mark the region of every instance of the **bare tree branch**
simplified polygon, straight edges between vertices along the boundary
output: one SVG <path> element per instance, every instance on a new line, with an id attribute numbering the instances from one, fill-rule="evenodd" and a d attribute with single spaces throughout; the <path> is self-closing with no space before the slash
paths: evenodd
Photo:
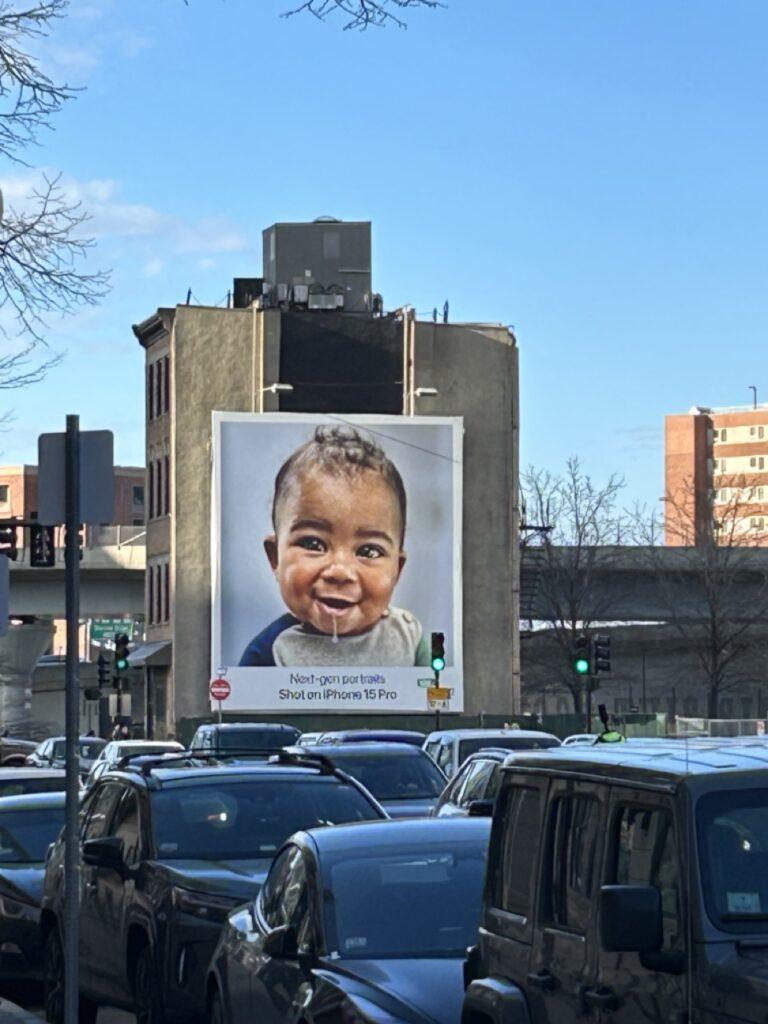
<path id="1" fill-rule="evenodd" d="M 0 309 L 11 310 L 21 332 L 42 343 L 46 314 L 67 314 L 79 307 L 95 304 L 107 291 L 108 275 L 104 272 L 85 273 L 78 269 L 79 262 L 93 245 L 93 240 L 81 235 L 80 230 L 87 218 L 79 203 L 70 203 L 56 178 L 46 179 L 41 187 L 33 191 L 30 211 L 22 214 L 9 210 L 0 225 Z M 7 331 L 0 325 L 0 330 L 7 335 Z"/>
<path id="2" fill-rule="evenodd" d="M 24 163 L 17 152 L 36 143 L 39 131 L 44 128 L 50 128 L 50 119 L 76 91 L 67 85 L 54 83 L 42 70 L 38 60 L 28 52 L 24 45 L 30 40 L 47 36 L 53 21 L 65 15 L 69 0 L 42 0 L 18 11 L 11 0 L 0 0 L 0 154 L 17 162 Z"/>
<path id="3" fill-rule="evenodd" d="M 300 13 L 309 13 L 322 20 L 335 13 L 342 13 L 348 20 L 344 26 L 345 30 L 354 29 L 364 30 L 370 27 L 384 27 L 389 23 L 405 29 L 406 23 L 397 12 L 409 8 L 423 7 L 434 8 L 444 6 L 443 0 L 303 0 L 294 7 L 284 13 L 282 17 L 290 17 Z"/>
<path id="4" fill-rule="evenodd" d="M 747 480 L 735 478 L 715 495 L 707 495 L 705 508 L 694 507 L 703 500 L 690 482 L 677 492 L 664 496 L 666 545 L 659 545 L 660 525 L 657 515 L 639 516 L 637 537 L 653 568 L 665 616 L 695 655 L 707 695 L 708 718 L 718 718 L 721 695 L 744 682 L 754 650 L 764 644 L 764 629 L 768 616 L 768 575 L 762 553 L 760 531 L 751 527 L 757 495 Z M 706 522 L 704 529 L 694 523 Z M 675 568 L 669 569 L 671 555 Z"/>
<path id="5" fill-rule="evenodd" d="M 624 486 L 623 480 L 613 474 L 603 486 L 597 486 L 585 472 L 578 458 L 572 457 L 567 461 L 565 475 L 559 476 L 530 467 L 520 480 L 527 519 L 551 529 L 534 534 L 529 544 L 537 549 L 541 563 L 539 589 L 541 606 L 546 609 L 546 665 L 550 678 L 570 692 L 575 712 L 582 712 L 588 682 L 573 670 L 574 641 L 577 635 L 609 617 L 614 596 L 606 596 L 597 583 L 597 577 L 617 558 L 618 548 L 628 531 L 628 517 L 618 508 L 618 498 Z"/>

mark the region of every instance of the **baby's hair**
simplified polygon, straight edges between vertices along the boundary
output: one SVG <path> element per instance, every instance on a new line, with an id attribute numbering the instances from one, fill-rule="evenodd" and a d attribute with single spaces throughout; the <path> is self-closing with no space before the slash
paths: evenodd
<path id="1" fill-rule="evenodd" d="M 394 464 L 375 441 L 361 434 L 355 427 L 334 425 L 317 427 L 312 438 L 293 452 L 280 468 L 276 476 L 272 508 L 273 526 L 276 532 L 279 507 L 292 480 L 302 472 L 319 468 L 330 473 L 353 475 L 365 470 L 371 470 L 380 474 L 391 489 L 397 501 L 401 520 L 401 546 L 404 540 L 406 521 L 406 493 L 401 476 Z"/>

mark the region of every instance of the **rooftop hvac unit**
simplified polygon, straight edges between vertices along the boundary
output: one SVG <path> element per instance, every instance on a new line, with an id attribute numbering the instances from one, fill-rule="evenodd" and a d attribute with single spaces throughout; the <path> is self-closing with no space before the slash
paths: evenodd
<path id="1" fill-rule="evenodd" d="M 334 294 L 318 293 L 314 293 L 309 296 L 309 301 L 308 308 L 311 310 L 316 310 L 335 311 L 337 308 L 336 296 Z"/>
<path id="2" fill-rule="evenodd" d="M 305 284 L 295 284 L 293 288 L 293 299 L 296 304 L 301 305 L 307 305 L 309 298 L 309 285 Z"/>

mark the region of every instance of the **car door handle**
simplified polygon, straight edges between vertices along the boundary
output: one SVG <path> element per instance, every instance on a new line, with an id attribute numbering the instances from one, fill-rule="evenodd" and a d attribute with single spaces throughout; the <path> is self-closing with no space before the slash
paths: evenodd
<path id="1" fill-rule="evenodd" d="M 590 1006 L 609 1012 L 617 1010 L 621 1004 L 619 999 L 614 992 L 606 988 L 598 989 L 586 989 L 583 993 L 583 1000 Z"/>
<path id="2" fill-rule="evenodd" d="M 528 973 L 527 978 L 528 982 L 532 987 L 537 988 L 543 991 L 551 991 L 557 986 L 556 978 L 544 969 L 543 971 Z"/>

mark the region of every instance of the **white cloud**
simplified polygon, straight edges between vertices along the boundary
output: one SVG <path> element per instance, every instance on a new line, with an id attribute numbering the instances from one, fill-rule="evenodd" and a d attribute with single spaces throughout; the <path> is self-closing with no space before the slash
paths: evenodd
<path id="1" fill-rule="evenodd" d="M 143 269 L 144 276 L 153 277 L 161 273 L 165 265 L 161 259 L 157 258 L 152 258 L 145 263 Z"/>
<path id="2" fill-rule="evenodd" d="M 159 240 L 171 252 L 179 254 L 202 254 L 240 251 L 248 245 L 246 239 L 231 223 L 221 218 L 206 218 L 195 221 L 164 213 L 146 204 L 123 202 L 119 198 L 120 185 L 112 179 L 94 179 L 82 182 L 62 175 L 60 183 L 62 189 L 70 200 L 81 202 L 90 219 L 85 226 L 85 232 L 98 239 L 113 238 L 138 238 Z M 7 205 L 21 211 L 33 205 L 29 198 L 34 188 L 39 188 L 46 174 L 49 179 L 56 176 L 56 172 L 49 169 L 24 169 L 0 180 L 0 185 Z"/>
<path id="3" fill-rule="evenodd" d="M 211 269 L 216 265 L 216 261 L 212 259 L 208 258 L 203 258 L 198 261 L 197 265 L 199 269 Z"/>

